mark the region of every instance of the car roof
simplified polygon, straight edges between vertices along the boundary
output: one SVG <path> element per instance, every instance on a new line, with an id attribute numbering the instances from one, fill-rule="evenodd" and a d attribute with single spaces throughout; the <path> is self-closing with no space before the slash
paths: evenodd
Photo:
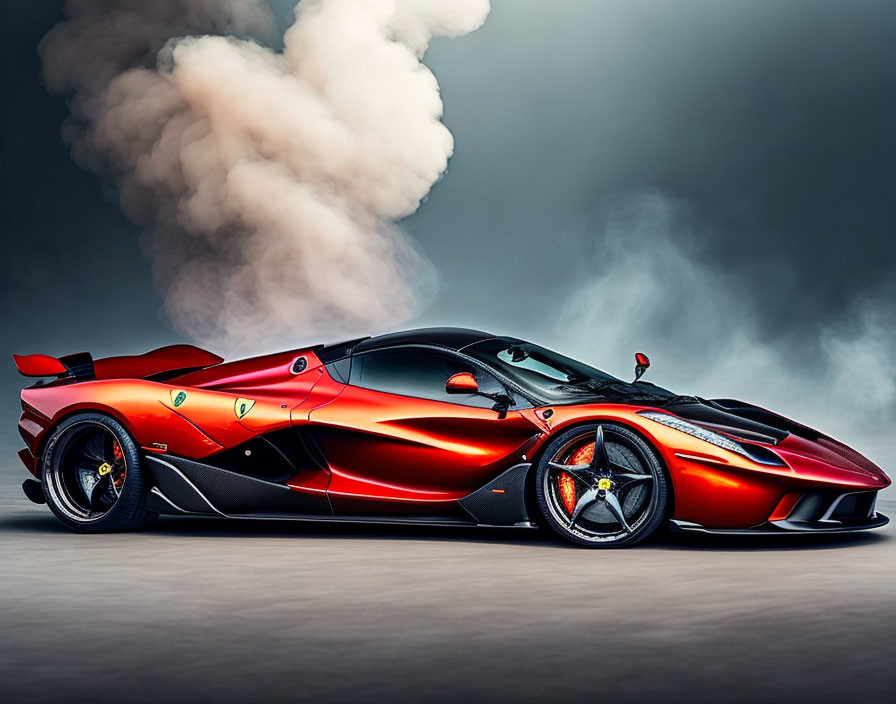
<path id="1" fill-rule="evenodd" d="M 453 327 L 429 327 L 386 334 L 361 340 L 352 346 L 352 354 L 405 345 L 433 345 L 457 351 L 467 346 L 480 341 L 494 338 L 495 334 L 472 329 Z"/>
<path id="2" fill-rule="evenodd" d="M 359 353 L 408 345 L 429 345 L 457 351 L 477 342 L 498 337 L 491 333 L 472 329 L 454 327 L 428 327 L 385 334 L 380 336 L 359 338 L 321 346 L 313 348 L 318 358 L 325 364 Z"/>

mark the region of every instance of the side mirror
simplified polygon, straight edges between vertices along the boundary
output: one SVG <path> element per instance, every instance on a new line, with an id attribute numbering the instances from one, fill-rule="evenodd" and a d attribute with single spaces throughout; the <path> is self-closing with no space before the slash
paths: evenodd
<path id="1" fill-rule="evenodd" d="M 465 372 L 452 375 L 447 381 L 445 387 L 447 393 L 452 394 L 462 394 L 479 393 L 478 384 L 475 378 L 471 373 Z"/>
<path id="2" fill-rule="evenodd" d="M 646 372 L 650 365 L 650 361 L 646 354 L 639 352 L 635 354 L 635 377 L 634 381 L 637 382 L 644 373 Z"/>

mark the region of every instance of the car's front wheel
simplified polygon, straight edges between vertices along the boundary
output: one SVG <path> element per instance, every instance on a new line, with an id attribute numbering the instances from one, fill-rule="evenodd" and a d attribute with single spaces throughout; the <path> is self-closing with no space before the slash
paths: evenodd
<path id="1" fill-rule="evenodd" d="M 146 507 L 146 488 L 139 449 L 125 428 L 115 419 L 99 413 L 84 413 L 70 417 L 58 425 L 48 440 L 42 455 L 41 474 L 44 495 L 53 513 L 68 527 L 81 532 L 102 532 L 127 530 L 139 527 L 152 517 Z"/>
<path id="2" fill-rule="evenodd" d="M 601 423 L 577 427 L 561 434 L 550 443 L 541 457 L 536 470 L 535 487 L 539 506 L 547 522 L 554 531 L 571 542 L 588 547 L 619 547 L 631 545 L 648 537 L 663 523 L 668 503 L 668 482 L 663 469 L 652 448 L 637 434 L 619 424 Z"/>

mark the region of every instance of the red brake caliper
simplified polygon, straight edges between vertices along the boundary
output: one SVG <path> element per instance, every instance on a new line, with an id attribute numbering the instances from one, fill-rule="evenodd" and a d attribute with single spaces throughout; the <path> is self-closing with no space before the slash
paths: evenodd
<path id="1" fill-rule="evenodd" d="M 563 503 L 568 513 L 572 514 L 574 510 L 577 501 L 576 496 L 575 482 L 573 478 L 564 472 L 561 472 L 558 478 L 558 486 Z"/>
<path id="2" fill-rule="evenodd" d="M 119 444 L 117 441 L 113 441 L 113 454 L 114 462 L 118 463 L 117 462 L 122 459 L 123 453 Z M 113 476 L 112 480 L 116 488 L 120 486 L 123 481 L 124 477 L 123 471 L 118 477 Z"/>
<path id="3" fill-rule="evenodd" d="M 575 480 L 567 473 L 561 472 L 558 477 L 558 487 L 563 504 L 569 513 L 572 514 L 575 508 L 577 501 L 577 494 Z M 591 462 L 594 450 L 594 442 L 583 446 L 576 451 L 567 462 L 571 465 L 587 464 Z"/>

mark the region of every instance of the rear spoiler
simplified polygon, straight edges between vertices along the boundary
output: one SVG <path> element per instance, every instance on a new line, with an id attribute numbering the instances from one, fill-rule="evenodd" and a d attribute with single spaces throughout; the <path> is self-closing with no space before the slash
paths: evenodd
<path id="1" fill-rule="evenodd" d="M 56 358 L 44 354 L 21 355 L 12 354 L 17 370 L 23 375 L 33 377 L 64 376 L 69 373 L 66 367 Z"/>
<path id="2" fill-rule="evenodd" d="M 210 352 L 191 345 L 170 345 L 139 355 L 110 357 L 94 360 L 88 352 L 78 353 L 56 358 L 44 354 L 12 355 L 19 372 L 24 376 L 70 378 L 78 380 L 126 378 L 146 378 L 167 372 L 203 369 L 224 362 L 223 358 Z"/>

